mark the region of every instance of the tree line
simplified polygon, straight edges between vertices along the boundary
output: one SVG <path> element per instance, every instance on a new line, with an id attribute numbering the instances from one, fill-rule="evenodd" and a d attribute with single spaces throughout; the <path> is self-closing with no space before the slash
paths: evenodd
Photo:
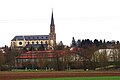
<path id="1" fill-rule="evenodd" d="M 76 69 L 82 69 L 86 71 L 88 69 L 96 70 L 97 68 L 104 69 L 107 67 L 107 68 L 111 65 L 112 65 L 118 68 L 120 67 L 120 45 L 119 41 L 112 41 L 98 40 L 96 39 L 92 41 L 93 40 L 85 39 L 81 40 L 79 39 L 76 41 L 74 37 L 73 37 L 71 41 L 71 45 L 69 46 L 65 46 L 61 40 L 54 48 L 54 53 L 51 53 L 56 56 L 54 59 L 55 60 L 47 61 L 44 59 L 47 54 L 46 53 L 44 54 L 45 56 L 44 57 L 39 59 L 40 63 L 39 64 L 39 68 L 44 68 L 44 70 L 46 66 L 49 67 L 54 68 L 56 70 Z M 0 50 L 0 69 L 4 68 L 9 67 L 9 69 L 13 69 L 15 66 L 15 61 L 16 57 L 21 55 L 21 53 L 24 53 L 28 51 L 32 51 L 36 50 L 32 47 L 28 50 L 25 49 L 27 48 L 18 49 L 14 49 L 6 46 L 4 47 L 5 53 L 2 53 Z M 108 58 L 107 53 L 108 53 L 106 49 L 112 49 L 113 51 L 113 55 L 112 53 L 113 59 L 113 61 L 108 61 Z M 37 50 L 39 51 L 40 50 L 45 51 L 43 50 L 47 50 L 43 48 L 45 47 L 39 47 L 41 48 Z M 64 52 L 64 54 L 59 54 L 59 50 Z M 101 49 L 103 49 L 103 51 L 98 51 Z M 37 53 L 38 55 L 43 53 Z M 58 52 L 56 52 L 57 50 Z"/>
<path id="2" fill-rule="evenodd" d="M 117 69 L 120 67 L 120 45 L 119 41 L 115 41 L 117 42 L 113 41 L 97 40 L 98 39 L 92 40 L 94 41 L 88 39 L 80 40 L 78 39 L 76 42 L 73 36 L 72 41 L 71 47 L 73 47 L 79 49 L 83 49 L 81 50 L 76 50 L 76 54 L 78 54 L 81 59 L 82 57 L 82 66 L 84 70 L 88 69 L 92 69 L 94 70 L 98 68 L 101 69 L 109 68 L 109 66 L 111 66 Z"/>
<path id="3" fill-rule="evenodd" d="M 76 42 L 75 39 L 74 37 L 72 38 L 71 47 L 85 48 L 87 48 L 87 47 L 95 45 L 97 48 L 107 48 L 111 47 L 110 48 L 115 46 L 116 45 L 120 44 L 119 43 L 119 41 L 106 41 L 105 39 L 103 40 L 94 39 L 93 41 L 89 39 L 85 39 L 81 40 L 79 38 Z"/>

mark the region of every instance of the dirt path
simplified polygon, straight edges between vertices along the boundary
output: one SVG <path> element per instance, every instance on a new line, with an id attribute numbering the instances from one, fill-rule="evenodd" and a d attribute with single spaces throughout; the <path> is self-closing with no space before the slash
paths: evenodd
<path id="1" fill-rule="evenodd" d="M 65 77 L 86 77 L 101 76 L 120 76 L 120 72 L 0 72 L 0 80 L 8 80 L 21 79 L 36 78 L 50 78 Z"/>

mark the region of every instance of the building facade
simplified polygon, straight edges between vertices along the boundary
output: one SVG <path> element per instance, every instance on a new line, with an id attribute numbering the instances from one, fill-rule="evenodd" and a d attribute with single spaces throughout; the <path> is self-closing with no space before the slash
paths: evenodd
<path id="1" fill-rule="evenodd" d="M 27 35 L 15 36 L 11 41 L 11 48 L 24 48 L 24 47 L 28 48 L 33 47 L 37 49 L 37 48 L 44 47 L 46 49 L 53 49 L 56 44 L 56 39 L 55 26 L 54 21 L 53 12 L 52 10 L 51 21 L 50 27 L 50 31 L 49 35 Z"/>
<path id="2" fill-rule="evenodd" d="M 32 69 L 32 65 L 34 68 L 38 68 L 38 69 L 42 67 L 46 68 L 44 67 L 46 67 L 48 62 L 51 64 L 50 62 L 54 62 L 56 60 L 56 56 L 55 51 L 51 50 L 48 50 L 44 51 L 31 51 L 23 53 L 19 56 L 16 57 L 15 62 L 15 67 L 18 68 L 28 68 Z"/>

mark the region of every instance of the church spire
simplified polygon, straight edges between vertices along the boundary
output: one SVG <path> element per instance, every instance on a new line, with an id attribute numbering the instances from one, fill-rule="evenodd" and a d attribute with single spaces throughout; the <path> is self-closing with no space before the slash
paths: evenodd
<path id="1" fill-rule="evenodd" d="M 54 23 L 53 12 L 53 8 L 52 11 L 51 22 L 50 26 L 55 26 Z"/>
<path id="2" fill-rule="evenodd" d="M 56 38 L 55 27 L 53 14 L 53 8 L 52 10 L 51 20 L 50 29 L 50 35 L 49 33 L 50 37 L 50 39 L 52 42 L 51 41 L 51 46 L 55 46 L 56 44 Z"/>

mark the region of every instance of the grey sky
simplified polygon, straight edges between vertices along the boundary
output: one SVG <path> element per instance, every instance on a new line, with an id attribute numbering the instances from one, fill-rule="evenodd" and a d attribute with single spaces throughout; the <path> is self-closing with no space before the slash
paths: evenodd
<path id="1" fill-rule="evenodd" d="M 0 46 L 8 45 L 9 46 L 12 38 L 17 35 L 40 35 L 49 34 L 50 23 L 51 17 L 52 7 L 53 9 L 54 19 L 55 23 L 57 38 L 57 42 L 58 42 L 62 40 L 64 44 L 70 45 L 72 37 L 74 36 L 76 40 L 79 39 L 93 39 L 91 40 L 97 39 L 116 40 L 120 40 L 119 33 L 120 35 L 120 0 L 1 0 L 0 3 L 0 28 L 1 26 L 0 33 L 1 34 L 0 37 L 1 37 L 0 42 Z"/>

